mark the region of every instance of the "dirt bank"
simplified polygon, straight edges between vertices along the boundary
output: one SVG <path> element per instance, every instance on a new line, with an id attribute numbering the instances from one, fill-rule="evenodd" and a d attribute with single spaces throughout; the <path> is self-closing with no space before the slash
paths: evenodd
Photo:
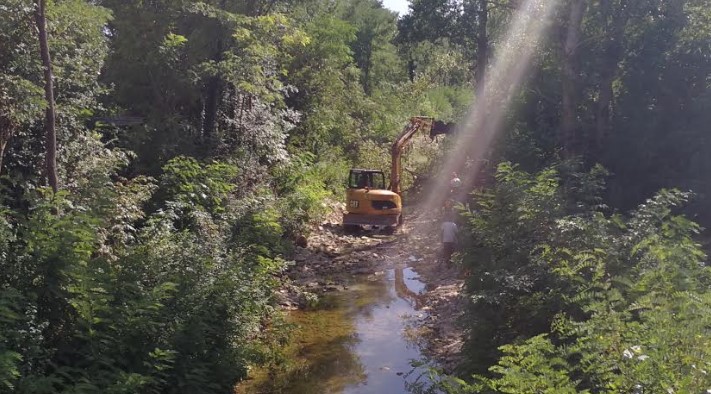
<path id="1" fill-rule="evenodd" d="M 458 363 L 458 356 L 462 343 L 462 333 L 456 323 L 463 311 L 463 301 L 460 295 L 464 280 L 458 267 L 447 266 L 438 262 L 439 244 L 439 226 L 436 215 L 407 215 L 403 228 L 394 235 L 381 234 L 376 231 L 366 231 L 353 235 L 345 234 L 340 224 L 340 214 L 337 212 L 316 228 L 308 238 L 306 247 L 297 247 L 294 257 L 294 263 L 287 272 L 291 282 L 281 292 L 281 305 L 288 309 L 297 309 L 307 305 L 322 293 L 342 290 L 347 287 L 345 278 L 354 275 L 381 275 L 385 270 L 400 265 L 414 268 L 426 286 L 419 303 L 422 315 L 416 322 L 416 333 L 420 336 L 425 347 L 424 353 L 435 360 L 447 371 L 451 371 Z"/>

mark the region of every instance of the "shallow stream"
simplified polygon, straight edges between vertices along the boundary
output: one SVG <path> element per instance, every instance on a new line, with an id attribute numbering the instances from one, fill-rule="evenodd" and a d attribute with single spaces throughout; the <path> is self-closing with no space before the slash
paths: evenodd
<path id="1" fill-rule="evenodd" d="M 380 393 L 397 394 L 410 392 L 408 388 L 425 372 L 425 366 L 413 367 L 413 361 L 424 361 L 418 343 L 420 337 L 414 320 L 424 315 L 419 310 L 425 285 L 418 280 L 417 273 L 410 268 L 403 267 L 386 270 L 378 275 L 353 277 L 346 290 L 324 296 L 314 310 L 292 312 L 288 319 L 299 327 L 287 351 L 292 365 L 282 371 L 260 371 L 249 381 L 238 389 L 239 393 L 352 394 Z"/>

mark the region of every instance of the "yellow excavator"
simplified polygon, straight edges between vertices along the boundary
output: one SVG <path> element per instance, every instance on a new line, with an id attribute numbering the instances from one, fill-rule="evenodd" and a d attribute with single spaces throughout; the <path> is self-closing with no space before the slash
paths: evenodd
<path id="1" fill-rule="evenodd" d="M 450 133 L 453 129 L 453 124 L 437 121 L 430 117 L 417 116 L 410 119 L 408 124 L 393 143 L 391 150 L 392 161 L 391 166 L 389 187 L 385 189 L 385 176 L 383 171 L 367 169 L 351 169 L 349 176 L 346 194 L 346 212 L 343 216 L 343 227 L 348 232 L 354 232 L 366 225 L 381 227 L 393 230 L 403 223 L 401 179 L 402 167 L 401 158 L 404 148 L 418 132 L 427 133 L 433 140 L 437 135 Z"/>

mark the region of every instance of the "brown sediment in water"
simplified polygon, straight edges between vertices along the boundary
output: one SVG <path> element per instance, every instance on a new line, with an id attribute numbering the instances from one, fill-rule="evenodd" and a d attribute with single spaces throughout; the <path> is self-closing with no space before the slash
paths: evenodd
<path id="1" fill-rule="evenodd" d="M 249 380 L 238 386 L 237 393 L 301 393 L 338 392 L 348 384 L 357 383 L 360 368 L 357 358 L 347 351 L 348 347 L 354 340 L 354 324 L 347 318 L 345 309 L 335 308 L 317 311 L 290 311 L 286 321 L 297 326 L 288 346 L 283 349 L 283 354 L 288 360 L 286 364 L 267 366 L 251 371 Z"/>
<path id="2" fill-rule="evenodd" d="M 282 305 L 290 310 L 287 320 L 297 326 L 290 342 L 283 350 L 287 363 L 251 370 L 249 379 L 238 386 L 237 393 L 406 393 L 405 378 L 417 378 L 418 371 L 412 374 L 411 360 L 426 358 L 436 360 L 439 366 L 450 372 L 457 363 L 462 334 L 455 321 L 463 309 L 459 294 L 463 283 L 458 268 L 438 265 L 436 261 L 439 250 L 436 219 L 421 218 L 408 220 L 401 234 L 391 236 L 368 232 L 353 236 L 344 235 L 337 224 L 324 223 L 309 239 L 308 248 L 297 248 L 296 261 L 289 275 L 293 284 L 282 291 Z M 303 291 L 318 294 L 320 301 L 316 307 L 309 308 L 303 300 Z"/>
<path id="3" fill-rule="evenodd" d="M 413 278 L 414 272 L 402 267 L 379 275 L 354 277 L 347 290 L 324 296 L 317 307 L 307 310 L 291 311 L 286 319 L 297 326 L 291 342 L 283 351 L 289 362 L 283 365 L 257 369 L 251 373 L 251 379 L 238 386 L 236 393 L 380 393 L 406 393 L 406 377 L 413 369 L 410 365 L 411 360 L 423 357 L 414 341 L 407 334 L 409 318 L 417 313 L 409 300 L 401 296 L 404 285 L 412 295 L 425 286 Z M 395 283 L 399 283 L 400 290 L 396 290 Z"/>

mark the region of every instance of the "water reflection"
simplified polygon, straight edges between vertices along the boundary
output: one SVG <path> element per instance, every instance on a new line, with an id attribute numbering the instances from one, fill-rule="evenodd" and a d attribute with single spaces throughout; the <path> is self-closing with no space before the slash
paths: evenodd
<path id="1" fill-rule="evenodd" d="M 406 301 L 416 310 L 422 309 L 423 304 L 423 291 L 426 286 L 417 280 L 416 273 L 410 268 L 402 267 L 394 269 L 394 275 L 395 281 L 394 283 L 397 296 Z"/>
<path id="2" fill-rule="evenodd" d="M 361 393 L 386 393 L 390 394 L 407 393 L 406 379 L 415 379 L 420 374 L 412 372 L 411 361 L 422 358 L 418 346 L 405 335 L 408 324 L 408 317 L 414 315 L 422 305 L 423 284 L 416 279 L 416 274 L 412 269 L 402 266 L 374 279 L 356 278 L 347 291 L 326 296 L 316 310 L 292 312 L 288 319 L 300 327 L 287 351 L 287 356 L 295 362 L 290 368 L 280 371 L 263 371 L 257 374 L 254 379 L 238 388 L 237 393 L 293 393 L 297 394 L 336 393 L 348 394 Z"/>
<path id="3" fill-rule="evenodd" d="M 407 393 L 406 382 L 410 377 L 414 380 L 420 374 L 416 371 L 412 373 L 411 361 L 423 358 L 418 347 L 406 334 L 408 323 L 408 317 L 415 315 L 422 302 L 421 291 L 425 288 L 423 284 L 416 279 L 416 274 L 411 268 L 399 267 L 388 272 L 383 283 L 388 293 L 388 302 L 374 302 L 370 317 L 365 319 L 357 315 L 354 318 L 358 340 L 353 347 L 352 352 L 357 355 L 365 370 L 366 379 L 356 384 L 347 387 L 341 392 L 345 394 L 378 393 Z"/>

